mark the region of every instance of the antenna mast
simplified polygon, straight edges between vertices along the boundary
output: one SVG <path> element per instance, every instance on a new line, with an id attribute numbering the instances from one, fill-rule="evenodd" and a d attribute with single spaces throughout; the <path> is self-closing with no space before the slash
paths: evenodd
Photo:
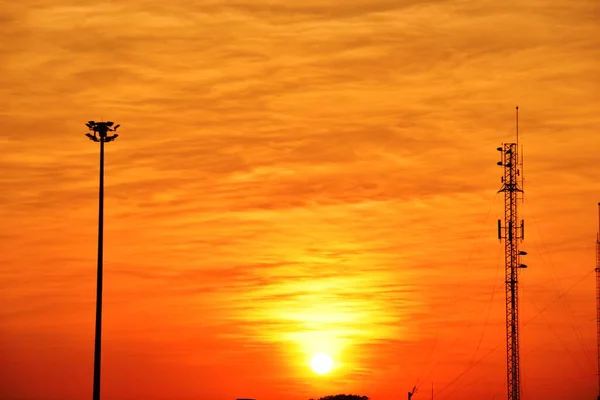
<path id="1" fill-rule="evenodd" d="M 496 149 L 501 153 L 501 160 L 497 164 L 503 167 L 504 174 L 501 180 L 502 186 L 499 192 L 504 192 L 504 227 L 502 221 L 498 219 L 498 239 L 505 242 L 505 273 L 506 295 L 506 329 L 507 351 L 507 372 L 508 400 L 520 400 L 520 368 L 518 320 L 519 316 L 518 308 L 519 304 L 518 297 L 518 270 L 527 266 L 522 264 L 520 258 L 528 253 L 519 250 L 519 244 L 524 238 L 524 221 L 518 222 L 517 203 L 523 196 L 521 168 L 523 162 L 519 162 L 518 149 L 518 106 L 517 108 L 516 143 L 504 143 Z"/>
<path id="2" fill-rule="evenodd" d="M 597 318 L 597 334 L 598 368 L 598 393 L 597 400 L 600 400 L 600 203 L 598 203 L 599 215 L 599 230 L 597 234 L 596 249 L 596 266 L 595 270 L 596 274 L 596 286 Z"/>

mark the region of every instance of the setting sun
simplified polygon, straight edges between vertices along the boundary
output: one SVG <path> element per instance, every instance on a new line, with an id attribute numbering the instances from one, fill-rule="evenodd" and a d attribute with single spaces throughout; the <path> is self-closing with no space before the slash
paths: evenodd
<path id="1" fill-rule="evenodd" d="M 314 355 L 311 361 L 311 367 L 314 372 L 318 374 L 324 374 L 330 372 L 333 366 L 333 362 L 332 358 L 328 355 L 323 353 L 318 354 Z"/>

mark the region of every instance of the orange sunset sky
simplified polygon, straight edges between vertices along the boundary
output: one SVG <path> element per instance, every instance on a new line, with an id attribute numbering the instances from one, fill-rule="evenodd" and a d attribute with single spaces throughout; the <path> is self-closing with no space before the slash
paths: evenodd
<path id="1" fill-rule="evenodd" d="M 596 398 L 595 243 L 598 227 L 600 124 L 600 2 L 596 0 L 346 0 L 238 0 L 4 1 L 0 10 L 0 400 L 91 400 L 92 388 L 98 197 L 98 145 L 85 138 L 87 120 L 111 120 L 122 125 L 119 139 L 106 145 L 105 278 L 103 331 L 102 398 L 106 400 L 232 400 L 240 396 L 266 400 L 299 400 L 339 393 L 358 393 L 379 400 L 403 399 L 413 386 L 421 385 L 413 400 L 429 399 L 432 383 L 438 400 L 506 399 L 503 245 L 497 239 L 496 220 L 503 217 L 498 145 L 515 140 L 515 105 L 520 105 L 520 142 L 524 147 L 525 198 L 519 212 L 526 225 L 527 269 L 521 272 L 521 357 L 523 400 L 580 400 Z M 317 352 L 329 353 L 336 364 L 330 373 L 318 376 L 310 368 L 310 357 Z"/>

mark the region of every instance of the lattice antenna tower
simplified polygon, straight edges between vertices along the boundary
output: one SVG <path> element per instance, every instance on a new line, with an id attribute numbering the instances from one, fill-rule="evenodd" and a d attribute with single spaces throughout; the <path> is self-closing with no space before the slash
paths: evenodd
<path id="1" fill-rule="evenodd" d="M 600 203 L 598 203 L 599 219 L 599 230 L 597 234 L 596 249 L 596 266 L 595 270 L 596 274 L 596 295 L 597 317 L 597 342 L 598 372 L 598 393 L 597 400 L 600 400 Z"/>
<path id="2" fill-rule="evenodd" d="M 507 372 L 508 400 L 520 400 L 521 393 L 520 386 L 519 326 L 519 308 L 518 275 L 519 269 L 527 267 L 521 261 L 521 257 L 528 253 L 519 250 L 519 246 L 524 238 L 524 220 L 518 221 L 518 202 L 523 200 L 523 181 L 522 172 L 523 160 L 519 158 L 518 141 L 518 107 L 516 107 L 516 143 L 504 143 L 496 149 L 501 153 L 501 160 L 497 164 L 503 167 L 502 185 L 499 191 L 504 193 L 504 224 L 498 219 L 498 237 L 500 241 L 504 240 L 505 248 L 506 321 L 507 361 Z"/>

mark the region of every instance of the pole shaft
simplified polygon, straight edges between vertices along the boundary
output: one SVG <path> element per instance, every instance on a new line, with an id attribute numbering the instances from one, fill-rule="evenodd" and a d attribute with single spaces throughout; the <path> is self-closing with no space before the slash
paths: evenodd
<path id="1" fill-rule="evenodd" d="M 100 383 L 101 361 L 101 344 L 102 322 L 102 303 L 103 281 L 103 217 L 104 195 L 104 138 L 100 139 L 100 162 L 99 185 L 99 206 L 98 229 L 98 249 L 97 272 L 96 307 L 95 333 L 94 366 L 93 395 L 93 400 L 100 400 Z"/>

